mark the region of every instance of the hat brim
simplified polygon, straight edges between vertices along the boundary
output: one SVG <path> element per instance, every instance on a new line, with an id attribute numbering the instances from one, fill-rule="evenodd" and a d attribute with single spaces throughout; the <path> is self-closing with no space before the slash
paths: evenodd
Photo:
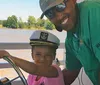
<path id="1" fill-rule="evenodd" d="M 48 46 L 52 46 L 58 48 L 58 45 L 55 43 L 48 42 L 42 41 L 30 41 L 30 45 L 33 46 L 38 46 L 42 45 L 43 47 L 43 45 Z"/>
<path id="2" fill-rule="evenodd" d="M 43 13 L 41 14 L 40 18 L 41 20 L 44 16 L 46 11 L 47 11 L 53 7 L 63 2 L 63 0 L 59 0 L 61 1 L 59 2 L 54 3 L 47 7 Z"/>

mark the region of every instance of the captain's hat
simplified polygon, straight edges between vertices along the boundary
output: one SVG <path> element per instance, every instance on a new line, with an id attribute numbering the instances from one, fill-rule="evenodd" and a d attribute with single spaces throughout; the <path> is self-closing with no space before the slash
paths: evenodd
<path id="1" fill-rule="evenodd" d="M 49 32 L 41 30 L 37 30 L 35 31 L 34 31 L 30 38 L 30 44 L 31 46 L 38 45 L 44 45 L 53 46 L 57 48 L 58 48 L 59 44 L 60 44 L 60 40 L 57 38 L 59 37 L 57 37 L 53 34 Z"/>

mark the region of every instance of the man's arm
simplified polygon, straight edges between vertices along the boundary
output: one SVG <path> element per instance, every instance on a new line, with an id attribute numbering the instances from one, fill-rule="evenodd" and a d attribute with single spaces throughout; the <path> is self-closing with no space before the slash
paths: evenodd
<path id="1" fill-rule="evenodd" d="M 62 71 L 64 79 L 65 85 L 70 85 L 72 82 L 73 84 L 73 82 L 77 77 L 79 73 L 82 66 L 81 62 L 78 60 L 70 46 L 69 44 L 68 46 L 67 40 L 65 44 L 66 48 L 66 62 L 65 60 L 66 65 L 66 69 L 63 69 Z"/>

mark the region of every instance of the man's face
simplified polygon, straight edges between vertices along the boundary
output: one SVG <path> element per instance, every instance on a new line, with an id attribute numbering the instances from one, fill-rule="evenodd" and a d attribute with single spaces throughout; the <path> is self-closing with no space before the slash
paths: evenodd
<path id="1" fill-rule="evenodd" d="M 57 11 L 55 7 L 53 8 L 51 8 L 54 14 L 54 17 L 52 18 L 47 17 L 55 26 L 58 31 L 64 30 L 68 31 L 72 29 L 75 25 L 76 21 L 76 9 L 75 2 L 72 0 L 68 0 L 65 2 L 65 6 L 67 7 L 63 8 L 65 9 L 59 12 Z"/>

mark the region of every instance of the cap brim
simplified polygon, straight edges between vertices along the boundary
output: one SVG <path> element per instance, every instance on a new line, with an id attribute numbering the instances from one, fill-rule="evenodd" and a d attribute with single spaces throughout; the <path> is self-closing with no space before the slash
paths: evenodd
<path id="1" fill-rule="evenodd" d="M 42 41 L 30 41 L 30 45 L 33 46 L 42 46 L 40 45 L 44 46 L 42 45 L 47 46 L 52 46 L 58 48 L 58 45 L 55 43 L 46 42 Z"/>
<path id="2" fill-rule="evenodd" d="M 44 16 L 44 13 L 42 13 L 42 16 L 41 14 L 40 18 L 41 20 Z"/>
<path id="3" fill-rule="evenodd" d="M 63 0 L 60 0 L 60 2 L 54 4 L 54 3 L 46 8 L 44 12 L 41 14 L 40 18 L 41 20 L 44 16 L 46 11 L 59 4 L 63 2 Z"/>

